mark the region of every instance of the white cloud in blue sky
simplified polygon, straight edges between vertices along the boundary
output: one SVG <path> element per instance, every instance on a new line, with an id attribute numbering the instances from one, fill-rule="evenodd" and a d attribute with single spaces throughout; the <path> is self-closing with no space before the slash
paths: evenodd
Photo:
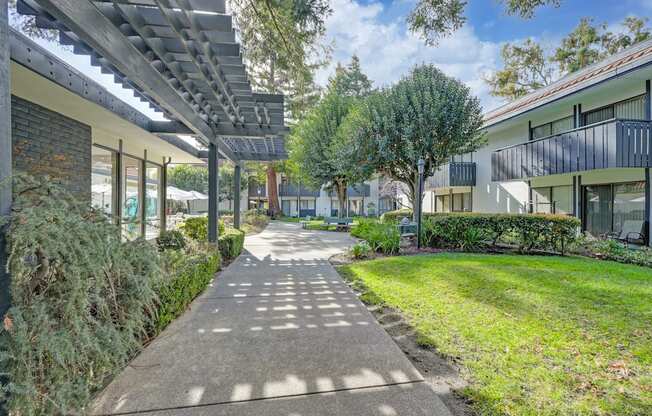
<path id="1" fill-rule="evenodd" d="M 327 22 L 327 40 L 334 43 L 333 62 L 319 72 L 317 79 L 320 84 L 325 85 L 327 79 L 332 73 L 337 62 L 347 63 L 354 54 L 360 58 L 363 71 L 373 80 L 376 86 L 383 86 L 396 81 L 415 65 L 423 63 L 434 64 L 447 74 L 457 78 L 466 83 L 481 100 L 485 108 L 489 109 L 499 104 L 499 100 L 490 96 L 483 77 L 496 68 L 499 61 L 500 45 L 495 42 L 479 40 L 472 26 L 467 25 L 450 37 L 442 40 L 436 47 L 426 46 L 424 42 L 407 30 L 403 15 L 388 20 L 384 14 L 386 10 L 384 5 L 378 2 L 362 4 L 352 0 L 333 0 L 332 5 L 334 12 Z"/>

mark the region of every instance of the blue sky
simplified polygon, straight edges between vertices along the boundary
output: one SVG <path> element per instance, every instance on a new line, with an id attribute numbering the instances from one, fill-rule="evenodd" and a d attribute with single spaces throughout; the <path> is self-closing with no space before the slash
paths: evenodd
<path id="1" fill-rule="evenodd" d="M 324 86 L 337 62 L 348 62 L 353 54 L 360 56 L 362 68 L 377 86 L 388 85 L 397 80 L 416 64 L 425 63 L 435 64 L 446 73 L 466 83 L 481 100 L 486 111 L 502 104 L 501 100 L 491 96 L 484 80 L 486 76 L 500 67 L 500 47 L 506 42 L 515 42 L 532 36 L 550 50 L 555 47 L 561 38 L 575 27 L 582 17 L 592 17 L 598 23 L 608 23 L 613 30 L 618 30 L 618 23 L 630 15 L 646 17 L 652 16 L 652 0 L 562 0 L 561 8 L 543 7 L 538 9 L 535 18 L 528 20 L 505 15 L 503 6 L 499 0 L 469 0 L 466 11 L 467 24 L 452 36 L 443 40 L 436 47 L 429 47 L 407 30 L 404 18 L 417 0 L 388 1 L 384 0 L 330 0 L 334 12 L 326 22 L 327 32 L 325 41 L 333 47 L 331 64 L 318 72 L 317 81 Z M 102 84 L 119 97 L 155 119 L 162 118 L 132 96 L 131 92 L 113 84 L 112 76 L 101 74 L 98 69 L 90 66 L 88 58 L 75 55 L 58 47 L 41 41 L 42 45 L 51 50 L 75 67 Z"/>

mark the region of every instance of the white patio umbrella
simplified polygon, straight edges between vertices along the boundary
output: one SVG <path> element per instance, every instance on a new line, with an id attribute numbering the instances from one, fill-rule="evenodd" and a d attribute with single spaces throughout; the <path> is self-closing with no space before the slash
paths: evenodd
<path id="1" fill-rule="evenodd" d="M 195 195 L 191 192 L 182 190 L 173 186 L 168 186 L 166 192 L 166 198 L 170 200 L 185 201 L 197 199 Z"/>

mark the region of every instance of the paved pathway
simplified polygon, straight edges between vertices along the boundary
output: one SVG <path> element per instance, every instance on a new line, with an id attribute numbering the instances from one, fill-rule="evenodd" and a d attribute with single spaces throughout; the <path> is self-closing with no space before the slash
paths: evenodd
<path id="1" fill-rule="evenodd" d="M 220 274 L 208 290 L 193 303 L 191 309 L 167 328 L 103 393 L 95 403 L 94 414 L 219 415 L 356 415 L 450 415 L 440 400 L 426 384 L 419 373 L 341 279 L 326 259 L 352 244 L 346 233 L 303 231 L 298 225 L 274 222 L 262 233 L 247 238 L 245 253 Z"/>

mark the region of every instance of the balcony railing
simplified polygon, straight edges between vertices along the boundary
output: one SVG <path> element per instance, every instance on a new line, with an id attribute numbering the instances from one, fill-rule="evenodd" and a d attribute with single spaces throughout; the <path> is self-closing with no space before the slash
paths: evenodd
<path id="1" fill-rule="evenodd" d="M 451 187 L 472 186 L 476 186 L 476 166 L 475 162 L 452 162 L 444 165 L 426 180 L 426 189 L 433 189 Z"/>
<path id="2" fill-rule="evenodd" d="M 370 185 L 366 184 L 355 184 L 357 185 L 347 186 L 347 197 L 370 197 Z M 336 197 L 337 193 L 335 191 L 331 191 L 330 194 L 331 197 Z"/>
<path id="3" fill-rule="evenodd" d="M 511 146 L 494 151 L 492 155 L 492 181 L 506 181 L 559 174 L 611 168 L 648 167 L 652 166 L 652 122 L 631 120 L 612 119 L 532 141 Z"/>
<path id="4" fill-rule="evenodd" d="M 303 186 L 298 186 L 294 184 L 279 184 L 279 196 L 284 197 L 296 196 L 305 197 L 319 197 L 320 191 L 307 188 Z"/>
<path id="5" fill-rule="evenodd" d="M 254 184 L 250 184 L 248 190 L 248 194 L 250 198 L 254 198 L 259 197 L 263 198 L 267 196 L 266 191 L 266 187 L 267 186 L 263 185 L 258 186 Z"/>

